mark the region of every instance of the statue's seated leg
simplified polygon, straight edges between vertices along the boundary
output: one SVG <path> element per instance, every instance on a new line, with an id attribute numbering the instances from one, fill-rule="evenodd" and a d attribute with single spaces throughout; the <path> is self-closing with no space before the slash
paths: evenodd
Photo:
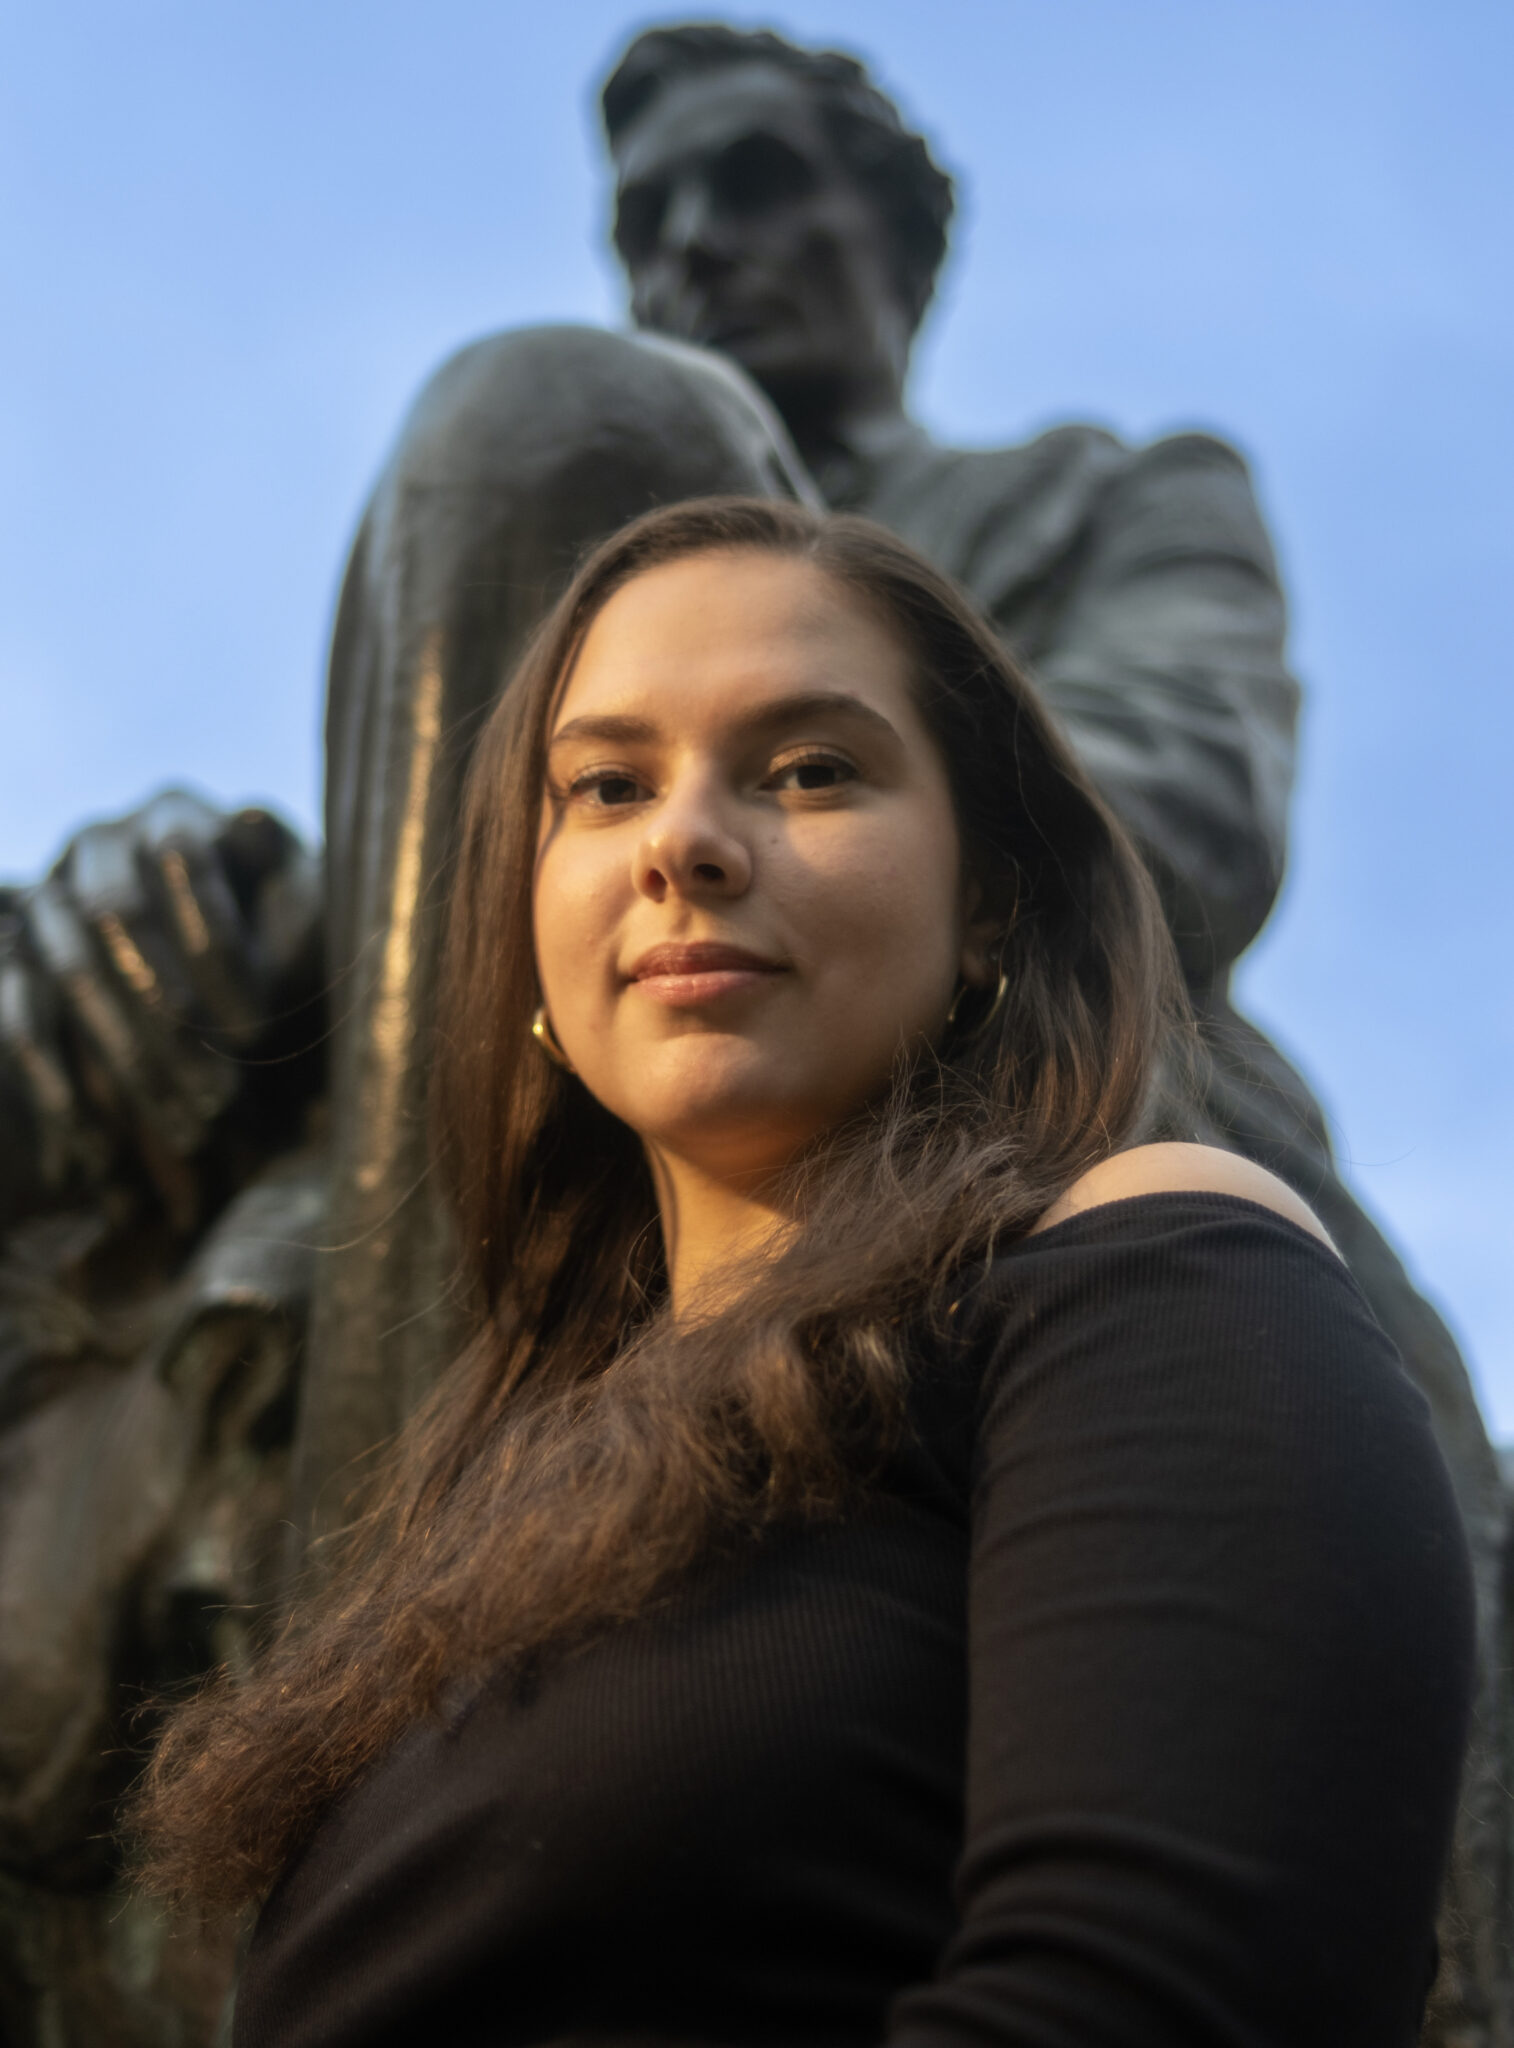
<path id="1" fill-rule="evenodd" d="M 323 1264 L 299 1442 L 300 1507 L 319 1522 L 340 1508 L 343 1472 L 390 1433 L 427 1382 L 455 1335 L 445 1309 L 447 1265 L 426 1182 L 426 1050 L 442 909 L 439 889 L 457 815 L 460 779 L 474 735 L 528 635 L 590 545 L 656 504 L 722 492 L 814 496 L 779 419 L 742 373 L 715 356 L 658 340 L 563 326 L 501 334 L 469 347 L 442 367 L 419 398 L 373 496 L 346 575 L 332 654 L 327 723 L 328 922 L 336 1031 L 332 1113 L 335 1251 Z"/>

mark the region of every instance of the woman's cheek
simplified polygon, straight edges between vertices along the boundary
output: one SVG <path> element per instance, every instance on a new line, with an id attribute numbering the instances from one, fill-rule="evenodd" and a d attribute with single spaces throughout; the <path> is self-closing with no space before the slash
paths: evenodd
<path id="1" fill-rule="evenodd" d="M 881 962 L 893 959 L 906 968 L 913 965 L 921 942 L 928 943 L 940 925 L 940 906 L 920 902 L 918 878 L 899 857 L 898 841 L 882 840 L 861 860 L 854 858 L 814 877 L 812 928 L 830 953 Z"/>
<path id="2" fill-rule="evenodd" d="M 552 848 L 539 871 L 534 910 L 538 959 L 545 975 L 566 975 L 575 980 L 583 978 L 583 969 L 601 964 L 600 955 L 613 948 L 620 897 L 625 893 L 613 865 L 593 848 L 561 844 Z"/>

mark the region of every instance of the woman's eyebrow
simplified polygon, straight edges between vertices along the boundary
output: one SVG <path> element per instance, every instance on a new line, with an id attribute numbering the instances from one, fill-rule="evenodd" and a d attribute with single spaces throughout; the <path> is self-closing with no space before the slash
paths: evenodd
<path id="1" fill-rule="evenodd" d="M 661 736 L 658 727 L 646 719 L 623 715 L 605 714 L 601 715 L 587 715 L 568 721 L 553 733 L 548 742 L 549 749 L 569 740 L 589 740 L 610 743 L 642 743 L 654 741 Z"/>
<path id="2" fill-rule="evenodd" d="M 839 691 L 811 691 L 794 693 L 761 703 L 734 721 L 737 731 L 755 734 L 821 717 L 843 717 L 857 720 L 899 743 L 898 731 L 886 716 L 852 693 Z M 591 741 L 603 743 L 653 743 L 664 736 L 662 727 L 647 718 L 620 714 L 590 714 L 567 721 L 554 732 L 548 743 L 550 749 L 568 741 Z"/>
<path id="3" fill-rule="evenodd" d="M 850 692 L 836 691 L 812 691 L 791 694 L 757 706 L 739 722 L 753 732 L 805 722 L 810 719 L 840 716 L 854 719 L 898 742 L 899 736 L 892 722 L 881 712 Z"/>

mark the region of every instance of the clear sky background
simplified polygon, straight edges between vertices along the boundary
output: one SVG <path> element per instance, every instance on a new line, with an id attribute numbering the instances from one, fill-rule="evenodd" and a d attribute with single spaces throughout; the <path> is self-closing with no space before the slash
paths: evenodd
<path id="1" fill-rule="evenodd" d="M 1496 1435 L 1514 1439 L 1514 1238 L 1509 1219 L 1514 1092 L 1514 718 L 1511 711 L 1514 7 L 1496 0 L 800 0 L 730 18 L 861 51 L 962 180 L 963 216 L 912 387 L 915 410 L 943 437 L 991 444 L 1064 419 L 1097 419 L 1134 438 L 1197 424 L 1233 437 L 1250 456 L 1285 566 L 1307 707 L 1290 876 L 1280 910 L 1240 974 L 1243 999 L 1319 1084 L 1349 1169 L 1467 1345 Z M 486 329 L 530 320 L 622 318 L 591 92 L 630 32 L 650 17 L 609 0 L 2 0 L 0 56 L 0 874 L 35 874 L 74 824 L 180 778 L 223 800 L 268 798 L 316 830 L 322 663 L 337 575 L 366 491 L 416 386 L 445 353 Z"/>

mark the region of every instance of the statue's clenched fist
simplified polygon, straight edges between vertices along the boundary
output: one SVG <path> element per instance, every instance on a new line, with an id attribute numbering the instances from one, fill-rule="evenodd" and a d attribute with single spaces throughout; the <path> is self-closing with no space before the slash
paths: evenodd
<path id="1" fill-rule="evenodd" d="M 199 1204 L 194 1162 L 211 1130 L 245 1091 L 253 1057 L 289 1009 L 308 1005 L 319 985 L 319 864 L 288 827 L 264 809 L 222 812 L 195 795 L 169 788 L 132 813 L 87 826 L 72 839 L 40 885 L 0 890 L 0 1224 L 28 1210 L 97 1193 L 116 1175 L 147 1180 L 179 1228 L 191 1228 Z"/>

